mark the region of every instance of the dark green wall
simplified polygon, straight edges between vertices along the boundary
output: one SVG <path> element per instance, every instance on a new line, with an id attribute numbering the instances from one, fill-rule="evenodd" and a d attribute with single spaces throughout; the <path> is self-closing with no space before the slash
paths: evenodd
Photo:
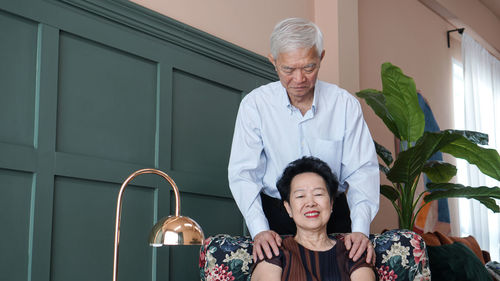
<path id="1" fill-rule="evenodd" d="M 2 0 L 0 7 L 0 280 L 110 280 L 112 276 L 113 242 L 116 200 L 121 183 L 135 170 L 151 167 L 165 171 L 175 180 L 181 192 L 181 214 L 195 219 L 203 228 L 207 236 L 219 233 L 244 234 L 244 222 L 230 194 L 227 182 L 227 165 L 236 112 L 242 96 L 257 86 L 276 79 L 271 66 L 264 58 L 131 3 L 119 1 Z M 154 250 L 147 243 L 149 231 L 157 219 L 173 213 L 175 203 L 168 183 L 156 175 L 143 175 L 134 180 L 125 192 L 122 217 L 119 272 L 119 280 L 200 280 L 197 269 L 199 246 L 167 247 Z"/>

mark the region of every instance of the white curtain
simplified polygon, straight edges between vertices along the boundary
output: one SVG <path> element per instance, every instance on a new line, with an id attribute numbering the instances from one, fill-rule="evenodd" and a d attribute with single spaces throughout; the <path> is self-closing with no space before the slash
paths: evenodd
<path id="1" fill-rule="evenodd" d="M 482 132 L 489 135 L 489 147 L 500 151 L 500 61 L 492 55 L 469 35 L 464 33 L 462 39 L 462 55 L 464 75 L 464 105 L 464 129 Z M 500 215 L 494 213 L 485 207 L 476 200 L 460 199 L 459 204 L 460 228 L 461 236 L 471 235 L 476 238 L 482 249 L 490 252 L 492 260 L 500 261 Z M 500 186 L 500 182 L 484 175 L 474 166 L 466 164 L 465 184 L 472 186 Z"/>

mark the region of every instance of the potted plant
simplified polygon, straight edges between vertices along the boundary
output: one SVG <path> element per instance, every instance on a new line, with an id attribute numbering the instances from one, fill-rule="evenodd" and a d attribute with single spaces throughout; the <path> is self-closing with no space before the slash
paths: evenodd
<path id="1" fill-rule="evenodd" d="M 477 187 L 466 186 L 449 182 L 456 174 L 457 170 L 455 166 L 446 162 L 429 160 L 433 154 L 440 151 L 465 160 L 477 166 L 481 172 L 495 179 L 500 181 L 500 156 L 496 150 L 479 147 L 488 143 L 488 135 L 471 131 L 445 130 L 438 132 L 424 132 L 425 121 L 423 112 L 419 105 L 415 83 L 412 78 L 404 75 L 400 68 L 389 63 L 384 63 L 381 68 L 381 74 L 383 90 L 365 89 L 355 94 L 359 97 L 363 98 L 366 102 L 383 121 L 387 127 L 402 144 L 401 150 L 394 160 L 390 151 L 375 142 L 376 150 L 383 163 L 379 164 L 380 168 L 392 185 L 380 185 L 381 194 L 390 200 L 398 214 L 400 228 L 412 230 L 417 215 L 423 206 L 433 200 L 452 197 L 463 197 L 477 200 L 494 212 L 500 212 L 500 207 L 496 204 L 495 199 L 500 199 L 500 188 L 483 186 Z M 417 186 L 423 172 L 432 181 L 426 185 L 429 192 L 424 191 L 417 194 Z M 423 198 L 424 203 L 418 208 L 418 202 Z"/>

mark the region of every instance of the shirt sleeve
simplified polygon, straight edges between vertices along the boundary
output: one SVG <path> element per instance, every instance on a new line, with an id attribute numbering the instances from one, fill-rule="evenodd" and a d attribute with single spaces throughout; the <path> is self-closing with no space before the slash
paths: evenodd
<path id="1" fill-rule="evenodd" d="M 261 123 L 259 114 L 256 105 L 246 96 L 242 101 L 239 108 L 236 121 L 228 169 L 228 174 L 229 186 L 233 196 L 246 222 L 251 236 L 253 237 L 261 231 L 269 230 L 269 225 L 262 208 L 260 193 L 263 186 L 263 178 L 266 167 L 266 159 L 261 134 Z"/>
<path id="2" fill-rule="evenodd" d="M 350 210 L 350 215 L 352 223 L 352 232 L 361 232 L 368 236 L 370 229 L 370 224 L 377 212 L 379 207 L 380 187 L 380 178 L 377 157 L 373 140 L 363 116 L 360 104 L 355 98 L 347 103 L 349 116 L 346 116 L 346 122 L 344 139 L 343 143 L 342 170 L 340 181 L 347 183 L 348 187 L 347 192 L 347 199 Z"/>

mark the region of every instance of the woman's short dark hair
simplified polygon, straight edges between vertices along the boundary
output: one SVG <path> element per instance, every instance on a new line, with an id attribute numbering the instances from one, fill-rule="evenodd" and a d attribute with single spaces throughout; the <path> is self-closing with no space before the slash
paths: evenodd
<path id="1" fill-rule="evenodd" d="M 323 161 L 315 157 L 309 156 L 305 156 L 292 162 L 286 167 L 283 173 L 277 182 L 277 188 L 281 196 L 283 202 L 285 201 L 289 202 L 290 196 L 291 183 L 294 177 L 300 174 L 308 172 L 316 173 L 323 178 L 326 184 L 327 190 L 332 202 L 336 196 L 339 184 L 337 178 L 333 173 L 328 165 Z"/>

